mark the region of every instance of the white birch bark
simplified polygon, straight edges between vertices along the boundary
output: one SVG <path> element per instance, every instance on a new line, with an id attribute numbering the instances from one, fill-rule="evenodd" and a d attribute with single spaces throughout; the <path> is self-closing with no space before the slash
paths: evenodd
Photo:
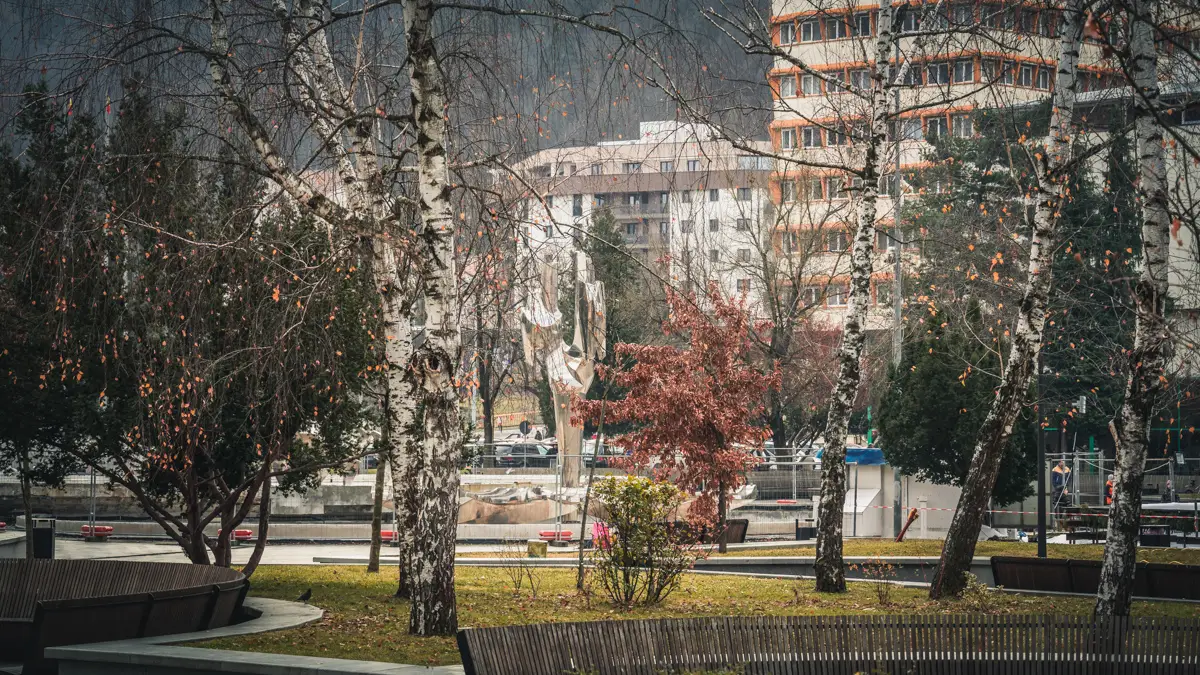
<path id="1" fill-rule="evenodd" d="M 1134 90 L 1135 133 L 1139 172 L 1138 197 L 1141 204 L 1142 227 L 1141 272 L 1134 289 L 1136 324 L 1124 401 L 1115 424 L 1117 431 L 1116 462 L 1114 474 L 1114 498 L 1109 513 L 1109 522 L 1095 611 L 1097 615 L 1129 616 L 1135 571 L 1142 485 L 1152 414 L 1166 384 L 1164 375 L 1168 338 L 1165 309 L 1168 290 L 1169 220 L 1163 130 L 1158 116 L 1159 94 L 1154 20 L 1157 4 L 1154 0 L 1132 0 L 1129 5 L 1130 51 L 1128 71 Z"/>
<path id="2" fill-rule="evenodd" d="M 220 55 L 209 59 L 213 83 L 233 118 L 250 139 L 271 176 L 286 194 L 344 235 L 371 238 L 374 280 L 379 293 L 385 333 L 384 356 L 387 368 L 384 384 L 387 407 L 385 421 L 389 442 L 387 462 L 391 469 L 400 536 L 401 585 L 397 595 L 405 595 L 412 566 L 407 554 L 417 541 L 415 501 L 421 458 L 414 445 L 422 435 L 416 426 L 417 401 L 413 365 L 413 334 L 411 311 L 416 286 L 408 259 L 417 247 L 391 212 L 394 198 L 388 193 L 374 143 L 372 119 L 373 109 L 362 115 L 354 103 L 354 96 L 336 72 L 324 25 L 329 5 L 311 0 L 298 0 L 293 15 L 283 0 L 272 3 L 292 56 L 289 67 L 297 75 L 300 104 L 322 138 L 322 148 L 333 156 L 341 184 L 347 188 L 348 207 L 315 189 L 292 169 L 276 149 L 267 130 L 240 95 L 238 84 Z M 229 0 L 211 0 L 212 53 L 231 57 L 226 19 Z M 444 152 L 441 161 L 441 176 L 446 176 Z M 448 499 L 456 498 L 456 483 Z M 456 514 L 451 515 L 450 528 L 455 524 Z M 451 225 L 447 209 L 445 222 Z"/>
<path id="3" fill-rule="evenodd" d="M 869 300 L 879 181 L 883 168 L 882 148 L 887 138 L 887 103 L 893 43 L 895 10 L 890 3 L 883 3 L 879 15 L 871 100 L 870 136 L 865 145 L 862 174 L 863 186 L 855 237 L 851 254 L 851 278 L 847 310 L 843 325 L 843 340 L 838 353 L 839 374 L 831 400 L 824 437 L 825 445 L 822 457 L 822 481 L 817 521 L 817 547 L 815 564 L 816 590 L 822 592 L 842 592 L 846 590 L 843 556 L 843 513 L 847 488 L 846 441 L 849 419 L 861 380 L 861 357 L 865 340 L 864 327 Z"/>
<path id="4" fill-rule="evenodd" d="M 420 544 L 411 551 L 412 570 L 410 632 L 419 635 L 453 635 L 457 628 L 454 582 L 454 559 L 458 506 L 459 464 L 464 433 L 454 376 L 460 359 L 461 337 L 457 314 L 457 279 L 454 256 L 454 227 L 447 161 L 446 94 L 434 41 L 433 0 L 405 0 L 403 5 L 416 140 L 419 205 L 422 226 L 419 234 L 422 295 L 425 315 L 425 339 L 414 352 L 413 368 L 424 406 L 424 434 L 420 446 L 415 537 Z"/>
<path id="5" fill-rule="evenodd" d="M 1058 216 L 1067 177 L 1064 172 L 1071 150 L 1073 116 L 1075 107 L 1078 57 L 1083 25 L 1082 0 L 1068 0 L 1062 14 L 1059 56 L 1049 129 L 1041 151 L 1035 153 L 1038 186 L 1028 258 L 1025 287 L 1019 307 L 1008 359 L 1004 366 L 996 396 L 981 427 L 970 467 L 944 544 L 940 566 L 930 589 L 932 599 L 959 594 L 963 588 L 1002 457 L 1036 374 L 1037 357 L 1041 347 L 1048 300 L 1052 285 L 1051 264 L 1057 231 Z"/>

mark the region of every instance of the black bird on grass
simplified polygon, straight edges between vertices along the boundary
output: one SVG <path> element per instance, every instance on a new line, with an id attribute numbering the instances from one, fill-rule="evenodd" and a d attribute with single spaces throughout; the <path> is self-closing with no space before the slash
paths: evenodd
<path id="1" fill-rule="evenodd" d="M 313 589 L 309 588 L 297 598 L 297 602 L 302 602 L 307 603 L 311 599 L 312 595 L 312 590 Z"/>

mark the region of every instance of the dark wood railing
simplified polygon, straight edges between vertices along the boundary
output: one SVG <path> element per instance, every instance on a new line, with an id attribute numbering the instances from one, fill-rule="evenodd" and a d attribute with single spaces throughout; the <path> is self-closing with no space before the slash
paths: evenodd
<path id="1" fill-rule="evenodd" d="M 901 616 L 812 616 L 704 618 L 537 624 L 460 630 L 458 642 L 467 675 L 647 674 L 730 670 L 744 674 L 955 673 L 1010 673 L 1024 675 L 1070 673 L 1195 673 L 1200 671 L 1200 619 L 1116 619 L 1097 621 L 1090 617 L 1019 615 L 905 615 Z"/>

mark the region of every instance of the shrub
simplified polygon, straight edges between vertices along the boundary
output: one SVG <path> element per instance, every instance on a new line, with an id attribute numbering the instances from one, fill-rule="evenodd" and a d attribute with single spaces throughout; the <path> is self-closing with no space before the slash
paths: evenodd
<path id="1" fill-rule="evenodd" d="M 675 514 L 685 495 L 675 486 L 665 481 L 653 481 L 647 478 L 631 476 L 622 478 L 607 478 L 596 486 L 594 494 L 608 513 L 604 539 L 592 551 L 596 582 L 615 604 L 626 606 L 658 603 L 678 587 L 681 574 L 690 568 L 703 551 L 688 528 L 674 526 Z"/>

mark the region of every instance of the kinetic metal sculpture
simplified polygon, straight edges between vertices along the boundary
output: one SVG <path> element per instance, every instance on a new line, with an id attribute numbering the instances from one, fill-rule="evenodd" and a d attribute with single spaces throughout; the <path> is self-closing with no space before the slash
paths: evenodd
<path id="1" fill-rule="evenodd" d="M 523 343 L 527 362 L 544 364 L 555 405 L 556 434 L 560 458 L 563 463 L 563 483 L 565 487 L 578 487 L 582 452 L 582 428 L 571 424 L 571 394 L 585 395 L 593 379 L 595 363 L 606 354 L 606 325 L 603 283 L 595 280 L 590 258 L 583 252 L 575 251 L 576 279 L 574 297 L 574 337 L 569 345 L 562 340 L 562 315 L 558 308 L 557 287 L 557 272 L 551 261 L 543 258 L 536 259 L 537 279 L 526 291 L 522 316 Z"/>

